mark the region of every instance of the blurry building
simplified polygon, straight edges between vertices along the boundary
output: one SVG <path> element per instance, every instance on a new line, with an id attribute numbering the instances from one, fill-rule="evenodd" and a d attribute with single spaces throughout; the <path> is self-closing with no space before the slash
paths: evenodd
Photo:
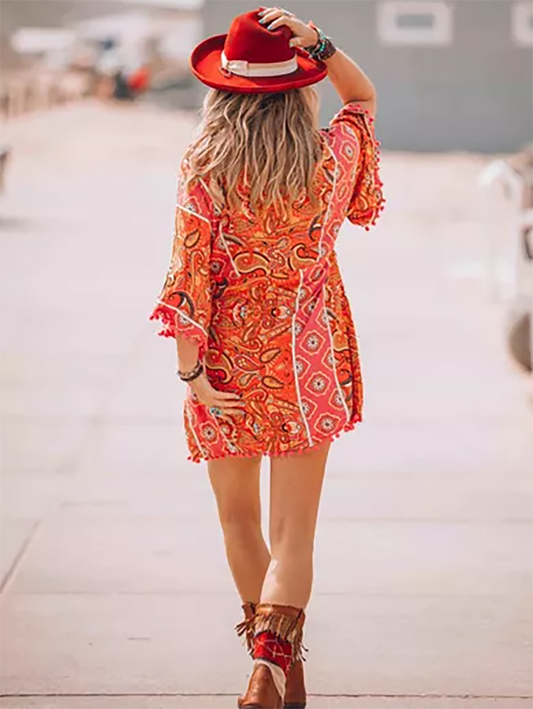
<path id="1" fill-rule="evenodd" d="M 141 66 L 149 67 L 152 87 L 155 94 L 170 91 L 174 106 L 197 104 L 197 94 L 194 82 L 188 67 L 188 59 L 193 46 L 201 38 L 201 18 L 195 0 L 0 0 L 1 93 L 3 113 L 12 116 L 51 105 L 50 95 L 79 96 L 90 94 L 97 84 L 93 77 L 102 72 L 110 76 L 118 71 L 133 72 Z M 77 80 L 78 88 L 71 90 Z"/>
<path id="2" fill-rule="evenodd" d="M 514 152 L 533 139 L 533 3 L 526 0 L 287 0 L 282 5 L 307 20 L 312 19 L 370 74 L 379 91 L 378 131 L 385 149 L 412 151 L 469 151 L 491 153 Z M 234 15 L 248 11 L 255 5 L 246 0 L 205 0 L 203 11 L 205 36 L 225 32 Z M 331 87 L 325 81 L 320 87 L 323 98 L 323 122 L 339 108 L 339 101 Z"/>
<path id="3" fill-rule="evenodd" d="M 19 69 L 34 65 L 48 52 L 55 37 L 59 46 L 61 36 L 73 34 L 73 25 L 82 21 L 113 14 L 122 14 L 129 5 L 119 0 L 99 0 L 95 1 L 79 0 L 0 0 L 0 45 L 2 49 L 2 74 L 4 79 Z"/>
<path id="4" fill-rule="evenodd" d="M 110 42 L 116 47 L 117 62 L 127 67 L 134 67 L 144 63 L 149 63 L 159 72 L 171 71 L 190 81 L 188 61 L 192 49 L 201 36 L 201 19 L 198 13 L 173 9 L 155 7 L 153 3 L 148 6 L 131 8 L 122 13 L 106 15 L 74 23 L 73 26 L 80 42 L 87 44 L 100 45 Z"/>

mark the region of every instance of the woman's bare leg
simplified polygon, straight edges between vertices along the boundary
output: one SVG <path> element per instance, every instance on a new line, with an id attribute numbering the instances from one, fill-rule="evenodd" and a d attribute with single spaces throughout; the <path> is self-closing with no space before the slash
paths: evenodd
<path id="1" fill-rule="evenodd" d="M 270 539 L 271 559 L 265 578 L 261 595 L 261 602 L 288 605 L 298 608 L 306 608 L 311 594 L 313 575 L 313 559 L 315 530 L 325 468 L 330 446 L 329 442 L 309 452 L 271 459 Z"/>
<path id="2" fill-rule="evenodd" d="M 228 561 L 238 591 L 243 602 L 259 602 L 265 574 L 270 562 L 270 555 L 261 530 L 260 475 L 261 457 L 245 459 L 230 457 L 208 462 L 209 477 L 216 499 L 223 532 Z"/>

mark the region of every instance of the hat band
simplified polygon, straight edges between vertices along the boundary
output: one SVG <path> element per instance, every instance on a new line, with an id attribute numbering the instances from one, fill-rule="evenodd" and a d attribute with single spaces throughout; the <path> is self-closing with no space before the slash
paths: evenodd
<path id="1" fill-rule="evenodd" d="M 287 61 L 270 63 L 252 63 L 245 60 L 228 60 L 224 52 L 221 53 L 221 65 L 223 69 L 233 74 L 246 77 L 268 77 L 284 75 L 292 73 L 298 69 L 298 64 L 296 56 Z"/>

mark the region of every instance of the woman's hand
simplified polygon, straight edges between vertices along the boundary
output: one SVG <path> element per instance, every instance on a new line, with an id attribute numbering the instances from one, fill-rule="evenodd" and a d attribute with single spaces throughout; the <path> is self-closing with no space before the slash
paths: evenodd
<path id="1" fill-rule="evenodd" d="M 238 415 L 243 413 L 242 407 L 244 405 L 238 394 L 218 391 L 212 386 L 204 372 L 198 377 L 189 383 L 190 388 L 202 404 L 208 408 L 215 407 L 222 412 L 218 417 L 226 419 L 232 415 Z"/>
<path id="2" fill-rule="evenodd" d="M 266 25 L 267 29 L 272 30 L 285 25 L 292 31 L 293 35 L 290 41 L 290 46 L 297 47 L 311 47 L 316 45 L 318 41 L 318 36 L 317 32 L 290 12 L 278 7 L 265 8 L 261 9 L 259 15 L 261 16 L 260 23 Z"/>

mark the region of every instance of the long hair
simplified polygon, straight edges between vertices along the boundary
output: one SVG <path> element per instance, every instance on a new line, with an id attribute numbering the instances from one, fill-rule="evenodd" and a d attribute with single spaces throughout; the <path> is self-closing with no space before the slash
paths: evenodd
<path id="1" fill-rule="evenodd" d="M 307 195 L 314 206 L 318 201 L 313 191 L 313 179 L 322 156 L 322 150 L 318 128 L 318 94 L 312 86 L 283 92 L 267 94 L 241 94 L 212 89 L 207 93 L 202 110 L 202 121 L 184 159 L 186 166 L 185 183 L 203 178 L 216 205 L 221 211 L 226 206 L 238 208 L 243 196 L 239 189 L 243 178 L 251 209 L 257 215 L 262 215 L 272 206 L 276 215 L 286 219 L 292 215 L 294 203 Z"/>

